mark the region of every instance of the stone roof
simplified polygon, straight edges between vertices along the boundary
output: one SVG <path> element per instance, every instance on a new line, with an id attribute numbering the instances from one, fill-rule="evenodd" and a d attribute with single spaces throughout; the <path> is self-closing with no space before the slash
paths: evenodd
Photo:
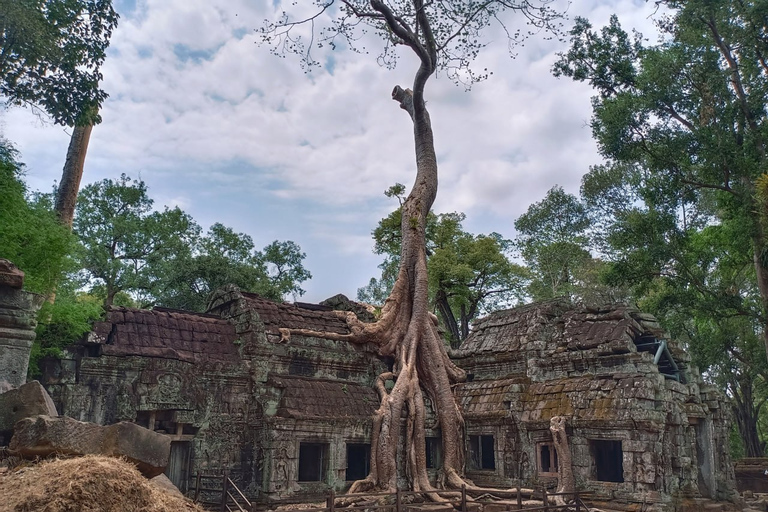
<path id="1" fill-rule="evenodd" d="M 322 332 L 329 332 L 339 334 L 348 334 L 349 330 L 344 320 L 338 314 L 326 307 L 301 307 L 295 304 L 273 302 L 254 293 L 240 292 L 245 301 L 245 306 L 258 314 L 267 332 L 278 333 L 280 328 L 297 329 L 305 329 Z"/>
<path id="2" fill-rule="evenodd" d="M 235 361 L 239 359 L 237 346 L 234 342 L 238 337 L 233 326 L 229 322 L 215 316 L 161 308 L 147 310 L 119 307 L 113 307 L 107 314 L 106 321 L 95 323 L 87 342 L 100 344 L 101 353 L 106 355 L 158 357 L 183 360 L 189 362 L 216 361 Z"/>
<path id="3" fill-rule="evenodd" d="M 665 386 L 664 379 L 657 375 L 624 375 L 618 374 L 612 377 L 600 378 L 591 376 L 573 377 L 545 382 L 532 382 L 521 398 L 519 405 L 521 411 L 520 420 L 524 422 L 544 421 L 548 422 L 553 416 L 568 416 L 574 421 L 584 420 L 592 422 L 601 421 L 608 423 L 619 421 L 630 422 L 637 424 L 650 422 L 658 426 L 665 424 L 666 411 L 657 409 L 658 395 Z"/>
<path id="4" fill-rule="evenodd" d="M 456 396 L 466 417 L 474 418 L 483 417 L 506 417 L 510 411 L 510 402 L 516 399 L 527 383 L 527 379 L 513 378 L 506 379 L 466 382 L 456 387 Z"/>
<path id="5" fill-rule="evenodd" d="M 618 304 L 599 309 L 575 306 L 564 300 L 558 299 L 495 312 L 476 322 L 470 335 L 454 353 L 459 357 L 480 353 L 507 352 L 525 350 L 570 350 L 607 349 L 617 353 L 634 351 L 634 339 L 638 334 L 651 333 L 660 337 L 668 338 L 653 317 L 642 313 L 635 307 Z"/>
<path id="6" fill-rule="evenodd" d="M 316 379 L 288 376 L 282 376 L 270 375 L 267 384 L 282 390 L 282 396 L 278 406 L 277 416 L 286 418 L 307 419 L 369 419 L 379 405 L 378 395 L 372 388 L 351 382 Z"/>

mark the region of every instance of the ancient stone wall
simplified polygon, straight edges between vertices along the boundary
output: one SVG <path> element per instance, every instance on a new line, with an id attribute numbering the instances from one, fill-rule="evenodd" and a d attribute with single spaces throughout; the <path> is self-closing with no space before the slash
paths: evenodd
<path id="1" fill-rule="evenodd" d="M 23 291 L 24 273 L 7 260 L 0 258 L 0 392 L 19 387 L 26 382 L 27 373 L 31 349 L 35 336 L 36 316 L 44 297 Z"/>

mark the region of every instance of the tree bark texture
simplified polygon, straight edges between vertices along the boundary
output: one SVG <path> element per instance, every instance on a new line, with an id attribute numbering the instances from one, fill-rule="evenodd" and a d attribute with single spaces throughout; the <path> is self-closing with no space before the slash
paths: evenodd
<path id="1" fill-rule="evenodd" d="M 553 443 L 557 454 L 558 464 L 558 484 L 556 493 L 575 493 L 575 482 L 573 472 L 571 453 L 566 430 L 566 418 L 563 416 L 556 416 L 550 419 L 550 428 L 553 438 Z M 565 505 L 567 500 L 565 496 L 557 495 L 554 502 L 558 505 Z"/>
<path id="2" fill-rule="evenodd" d="M 89 124 L 84 126 L 75 126 L 71 137 L 61 180 L 56 194 L 55 209 L 61 223 L 71 230 L 73 222 L 74 214 L 88 146 L 93 125 Z"/>

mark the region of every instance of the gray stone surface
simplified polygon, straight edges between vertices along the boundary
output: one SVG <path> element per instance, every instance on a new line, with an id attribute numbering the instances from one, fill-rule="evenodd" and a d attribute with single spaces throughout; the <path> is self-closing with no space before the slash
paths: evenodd
<path id="1" fill-rule="evenodd" d="M 165 474 L 161 474 L 154 477 L 149 480 L 150 485 L 152 485 L 165 492 L 179 498 L 184 498 L 184 495 L 180 491 L 168 478 Z"/>
<path id="2" fill-rule="evenodd" d="M 105 427 L 93 423 L 81 422 L 65 416 L 55 417 L 40 415 L 17 422 L 9 448 L 12 452 L 24 457 L 44 457 L 55 453 L 70 455 L 98 454 L 125 458 L 136 465 L 139 470 L 148 478 L 161 474 L 167 465 L 170 449 L 170 438 L 143 428 L 135 424 L 123 422 Z"/>
<path id="3" fill-rule="evenodd" d="M 7 260 L 0 259 L 0 392 L 22 385 L 26 380 L 31 346 L 35 336 L 36 314 L 43 301 L 43 297 L 22 290 L 23 280 L 23 273 Z"/>
<path id="4" fill-rule="evenodd" d="M 0 394 L 0 432 L 12 431 L 16 422 L 24 418 L 40 415 L 54 416 L 58 416 L 56 408 L 51 398 L 41 384 L 37 381 L 31 381 L 16 389 Z"/>

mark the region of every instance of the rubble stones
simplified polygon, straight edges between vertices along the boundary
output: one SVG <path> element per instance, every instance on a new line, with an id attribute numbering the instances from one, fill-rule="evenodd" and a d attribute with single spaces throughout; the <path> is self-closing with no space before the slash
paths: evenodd
<path id="1" fill-rule="evenodd" d="M 46 391 L 38 381 L 31 381 L 18 388 L 6 392 L 0 395 L 0 433 L 12 431 L 16 422 L 24 418 L 40 415 L 53 416 L 58 416 L 56 408 L 52 400 Z"/>
<path id="2" fill-rule="evenodd" d="M 124 457 L 133 463 L 148 479 L 162 473 L 167 465 L 170 449 L 170 438 L 139 426 L 133 423 L 123 422 L 108 426 L 102 426 L 86 422 L 81 422 L 65 416 L 55 417 L 40 415 L 22 420 L 16 424 L 9 448 L 13 452 L 24 457 L 43 457 L 53 454 L 79 455 L 98 454 L 117 457 Z"/>

